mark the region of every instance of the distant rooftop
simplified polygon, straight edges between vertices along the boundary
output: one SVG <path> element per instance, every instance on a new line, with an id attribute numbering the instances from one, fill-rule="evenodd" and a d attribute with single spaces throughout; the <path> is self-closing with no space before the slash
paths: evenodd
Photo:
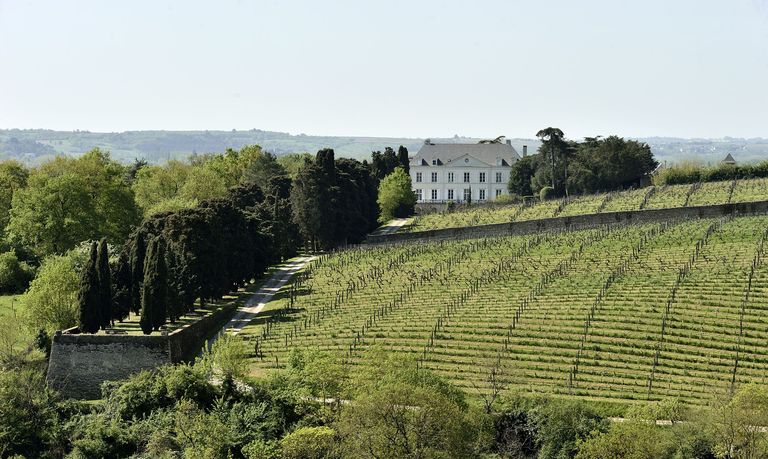
<path id="1" fill-rule="evenodd" d="M 508 140 L 504 142 L 470 143 L 448 143 L 436 144 L 427 139 L 416 155 L 411 158 L 411 165 L 432 165 L 434 160 L 440 165 L 448 165 L 453 161 L 463 156 L 468 155 L 482 162 L 492 166 L 497 165 L 510 166 L 520 159 L 520 156 Z"/>

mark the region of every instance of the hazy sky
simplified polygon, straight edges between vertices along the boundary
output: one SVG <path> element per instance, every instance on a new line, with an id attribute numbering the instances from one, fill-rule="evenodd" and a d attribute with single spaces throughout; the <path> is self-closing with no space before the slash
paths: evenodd
<path id="1" fill-rule="evenodd" d="M 685 137 L 768 136 L 768 0 L 392 1 L 148 1 L 0 0 L 0 128 L 40 128 L 103 131 L 154 129 L 260 129 L 312 134 L 434 137 L 450 135 L 532 137 L 539 128 L 557 125 L 570 137 L 613 133 L 628 136 L 668 135 Z"/>

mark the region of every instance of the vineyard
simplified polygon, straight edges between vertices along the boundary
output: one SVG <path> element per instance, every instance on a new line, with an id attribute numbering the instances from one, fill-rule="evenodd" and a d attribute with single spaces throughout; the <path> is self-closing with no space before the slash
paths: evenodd
<path id="1" fill-rule="evenodd" d="M 608 401 L 657 400 L 674 396 L 697 405 L 747 382 L 764 382 L 768 369 L 768 267 L 765 262 L 768 217 L 759 216 L 606 227 L 587 230 L 489 239 L 462 240 L 357 248 L 319 257 L 242 333 L 249 346 L 254 374 L 285 368 L 294 348 L 321 350 L 335 355 L 347 365 L 358 365 L 367 349 L 410 353 L 417 367 L 433 370 L 471 393 L 481 395 L 512 392 L 556 394 Z M 659 190 L 651 198 L 635 192 L 632 199 L 654 205 L 692 199 L 695 193 Z M 732 197 L 759 195 L 751 183 Z M 579 208 L 594 208 L 596 199 L 583 199 Z M 624 194 L 611 201 L 625 206 Z"/>
<path id="2" fill-rule="evenodd" d="M 429 214 L 416 217 L 399 231 L 409 232 L 529 220 L 554 217 L 592 214 L 596 213 L 670 208 L 768 200 L 768 179 L 741 180 L 660 186 L 603 194 L 584 196 L 563 200 L 551 200 L 528 205 L 501 205 L 481 206 L 453 212 Z"/>

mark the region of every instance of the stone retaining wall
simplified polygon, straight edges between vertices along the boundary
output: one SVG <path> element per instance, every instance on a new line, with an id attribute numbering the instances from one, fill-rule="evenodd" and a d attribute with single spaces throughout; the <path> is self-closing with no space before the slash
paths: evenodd
<path id="1" fill-rule="evenodd" d="M 465 227 L 441 229 L 408 233 L 393 233 L 382 235 L 368 236 L 366 243 L 371 244 L 394 243 L 418 240 L 443 239 L 458 239 L 530 234 L 545 231 L 571 229 L 584 229 L 608 224 L 625 223 L 645 223 L 687 219 L 718 217 L 728 215 L 738 216 L 763 214 L 768 213 L 768 201 L 724 204 L 663 209 L 654 209 L 618 212 L 608 212 L 593 214 L 562 217 Z"/>
<path id="2" fill-rule="evenodd" d="M 100 386 L 104 381 L 125 379 L 129 376 L 142 370 L 151 370 L 166 364 L 190 361 L 197 355 L 207 339 L 214 335 L 229 319 L 237 308 L 236 304 L 230 304 L 182 328 L 173 331 L 166 335 L 107 335 L 75 334 L 68 330 L 56 333 L 53 337 L 47 375 L 49 385 L 58 390 L 66 397 L 85 399 L 100 398 Z"/>

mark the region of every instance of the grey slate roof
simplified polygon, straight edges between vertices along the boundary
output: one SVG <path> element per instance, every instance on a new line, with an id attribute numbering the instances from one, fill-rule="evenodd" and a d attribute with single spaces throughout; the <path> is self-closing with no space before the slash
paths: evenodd
<path id="1" fill-rule="evenodd" d="M 731 154 L 732 153 L 728 153 L 727 156 L 720 162 L 727 164 L 736 164 L 736 161 Z"/>
<path id="2" fill-rule="evenodd" d="M 503 165 L 510 166 L 521 158 L 512 145 L 505 143 L 479 144 L 478 143 L 464 144 L 439 144 L 425 143 L 421 148 L 417 154 L 412 157 L 410 163 L 413 166 L 426 165 L 432 165 L 432 159 L 438 159 L 438 165 L 450 165 L 452 161 L 462 156 L 467 155 L 492 166 L 497 165 L 497 158 L 501 159 Z"/>

